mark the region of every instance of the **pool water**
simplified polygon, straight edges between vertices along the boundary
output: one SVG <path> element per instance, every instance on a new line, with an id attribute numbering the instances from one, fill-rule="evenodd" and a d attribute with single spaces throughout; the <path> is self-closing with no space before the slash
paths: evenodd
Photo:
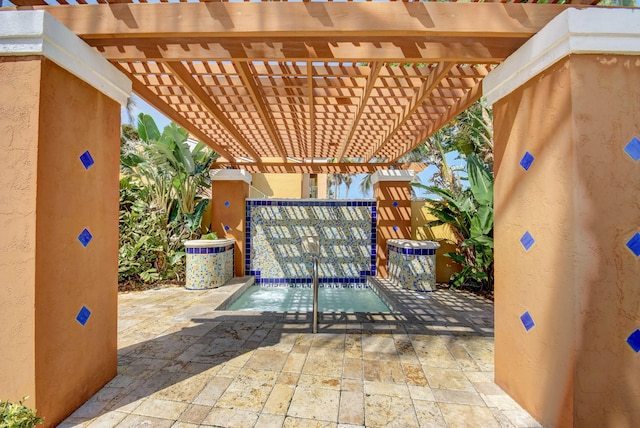
<path id="1" fill-rule="evenodd" d="M 245 311 L 301 312 L 310 312 L 313 308 L 313 292 L 311 288 L 261 287 L 253 285 L 226 310 Z M 374 291 L 368 288 L 336 288 L 320 287 L 318 298 L 319 312 L 346 312 L 389 313 L 390 310 Z"/>

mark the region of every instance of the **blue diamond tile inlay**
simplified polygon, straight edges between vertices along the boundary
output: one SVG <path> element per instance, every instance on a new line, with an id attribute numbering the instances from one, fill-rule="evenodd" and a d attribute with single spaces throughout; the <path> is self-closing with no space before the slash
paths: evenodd
<path id="1" fill-rule="evenodd" d="M 624 148 L 625 152 L 633 159 L 636 161 L 640 160 L 640 139 L 634 136 L 634 137 Z"/>
<path id="2" fill-rule="evenodd" d="M 640 233 L 636 233 L 626 244 L 629 249 L 638 257 L 640 257 Z"/>
<path id="3" fill-rule="evenodd" d="M 225 225 L 224 228 L 225 231 L 229 231 L 230 229 L 231 228 L 227 225 Z"/>
<path id="4" fill-rule="evenodd" d="M 527 171 L 528 170 L 535 159 L 533 155 L 529 152 L 527 150 L 524 155 L 520 162 L 520 164 L 525 171 Z"/>
<path id="5" fill-rule="evenodd" d="M 640 329 L 636 329 L 634 332 L 629 335 L 626 341 L 636 353 L 640 352 Z"/>
<path id="6" fill-rule="evenodd" d="M 78 239 L 83 246 L 85 247 L 89 244 L 93 237 L 91 233 L 85 227 L 78 237 Z"/>
<path id="7" fill-rule="evenodd" d="M 396 226 L 393 226 L 393 231 L 396 232 L 400 229 Z"/>
<path id="8" fill-rule="evenodd" d="M 91 314 L 90 310 L 85 306 L 83 306 L 79 312 L 76 317 L 76 319 L 83 327 L 86 324 Z"/>
<path id="9" fill-rule="evenodd" d="M 229 207 L 230 206 L 230 202 L 228 201 L 227 200 L 224 204 L 225 207 Z"/>
<path id="10" fill-rule="evenodd" d="M 525 250 L 527 251 L 534 245 L 535 241 L 535 240 L 531 234 L 528 231 L 524 233 L 524 234 L 520 239 L 520 241 Z"/>
<path id="11" fill-rule="evenodd" d="M 529 312 L 527 311 L 521 315 L 520 319 L 523 325 L 526 330 L 527 331 L 531 330 L 535 325 L 535 324 Z"/>
<path id="12" fill-rule="evenodd" d="M 89 169 L 95 162 L 91 155 L 89 151 L 87 149 L 79 158 L 85 168 L 85 169 Z"/>
<path id="13" fill-rule="evenodd" d="M 394 206 L 392 207 L 398 207 L 398 205 L 399 205 L 397 201 L 394 201 L 392 205 Z"/>

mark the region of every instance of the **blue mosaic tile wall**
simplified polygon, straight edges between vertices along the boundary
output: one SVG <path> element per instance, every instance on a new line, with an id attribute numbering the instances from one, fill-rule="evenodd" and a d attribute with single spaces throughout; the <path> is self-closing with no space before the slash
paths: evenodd
<path id="1" fill-rule="evenodd" d="M 366 277 L 376 275 L 376 200 L 345 201 L 341 200 L 309 200 L 247 199 L 246 204 L 246 235 L 245 274 L 255 276 L 256 283 L 262 286 L 283 286 L 304 287 L 311 286 L 313 256 L 302 252 L 301 236 L 318 236 L 320 243 L 319 268 L 319 285 L 327 287 L 366 287 Z"/>

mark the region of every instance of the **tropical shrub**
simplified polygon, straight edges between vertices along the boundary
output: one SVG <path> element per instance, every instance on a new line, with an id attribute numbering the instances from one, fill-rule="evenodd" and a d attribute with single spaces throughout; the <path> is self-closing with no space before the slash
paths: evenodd
<path id="1" fill-rule="evenodd" d="M 494 260 L 493 253 L 493 226 L 494 222 L 493 199 L 493 175 L 485 164 L 474 152 L 467 156 L 467 169 L 469 176 L 469 188 L 456 193 L 439 187 L 419 184 L 413 185 L 425 190 L 429 193 L 437 195 L 440 199 L 429 199 L 430 204 L 429 211 L 436 219 L 425 226 L 432 227 L 443 225 L 449 225 L 456 238 L 457 251 L 445 254 L 462 266 L 461 272 L 453 274 L 451 280 L 454 286 L 468 285 L 491 291 L 493 287 Z"/>
<path id="2" fill-rule="evenodd" d="M 36 415 L 36 411 L 25 406 L 24 401 L 29 397 L 25 397 L 17 403 L 12 403 L 8 401 L 0 401 L 0 428 L 31 428 L 43 422 L 44 420 Z"/>
<path id="3" fill-rule="evenodd" d="M 140 114 L 137 131 L 124 126 L 121 151 L 120 209 L 119 218 L 120 237 L 119 242 L 119 281 L 150 282 L 167 279 L 183 279 L 184 266 L 183 240 L 200 238 L 201 233 L 201 222 L 209 200 L 198 196 L 210 185 L 209 170 L 218 155 L 199 142 L 191 147 L 187 144 L 188 132 L 172 123 L 160 133 L 153 119 L 148 115 Z"/>

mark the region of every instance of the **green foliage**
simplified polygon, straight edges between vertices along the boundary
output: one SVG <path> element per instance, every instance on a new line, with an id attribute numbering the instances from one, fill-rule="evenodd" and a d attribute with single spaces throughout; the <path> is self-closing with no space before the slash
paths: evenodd
<path id="1" fill-rule="evenodd" d="M 489 290 L 493 288 L 493 226 L 494 222 L 493 199 L 493 177 L 488 168 L 474 152 L 467 157 L 467 166 L 470 187 L 456 194 L 447 189 L 419 184 L 413 185 L 438 196 L 440 199 L 430 199 L 429 212 L 437 219 L 428 223 L 428 228 L 448 224 L 456 238 L 457 250 L 453 253 L 447 253 L 454 261 L 462 265 L 462 270 L 452 276 L 451 281 L 454 286 L 468 285 Z"/>
<path id="2" fill-rule="evenodd" d="M 139 139 L 123 138 L 121 149 L 120 211 L 119 220 L 120 233 L 119 260 L 119 281 L 150 282 L 166 279 L 181 279 L 185 268 L 184 261 L 183 240 L 198 239 L 203 216 L 210 201 L 199 196 L 210 184 L 209 170 L 218 155 L 199 142 L 192 149 L 187 142 L 188 132 L 172 123 L 161 132 L 150 115 L 140 114 L 138 118 L 137 134 L 126 128 L 127 136 L 139 136 Z"/>
<path id="3" fill-rule="evenodd" d="M 211 233 L 203 234 L 201 237 L 201 239 L 206 240 L 214 240 L 218 239 L 217 233 L 215 232 L 209 232 Z"/>
<path id="4" fill-rule="evenodd" d="M 36 411 L 25 406 L 24 401 L 29 397 L 25 397 L 17 403 L 11 403 L 7 401 L 0 401 L 0 428 L 31 428 L 43 422 L 44 419 L 36 416 Z"/>

